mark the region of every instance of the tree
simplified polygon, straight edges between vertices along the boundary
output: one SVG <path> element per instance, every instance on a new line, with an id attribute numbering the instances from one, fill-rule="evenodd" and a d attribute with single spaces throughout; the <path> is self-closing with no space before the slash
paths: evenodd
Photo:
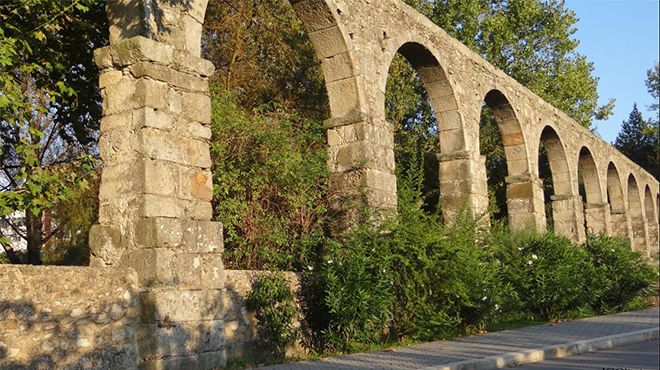
<path id="1" fill-rule="evenodd" d="M 648 107 L 655 112 L 655 117 L 648 120 L 648 126 L 646 132 L 647 136 L 650 136 L 655 143 L 653 153 L 655 153 L 655 165 L 652 172 L 657 179 L 660 179 L 660 64 L 656 62 L 654 66 L 647 71 L 647 80 L 645 81 L 648 91 L 654 100 L 654 102 Z"/>
<path id="2" fill-rule="evenodd" d="M 658 178 L 656 156 L 655 149 L 657 145 L 657 138 L 649 134 L 648 125 L 643 118 L 635 103 L 627 121 L 623 121 L 622 128 L 615 141 L 614 146 L 634 162 L 654 175 Z"/>
<path id="3" fill-rule="evenodd" d="M 56 1 L 42 0 L 26 1 L 12 0 L 0 5 L 0 216 L 12 225 L 12 220 L 6 216 L 18 212 L 24 212 L 26 226 L 24 230 L 14 225 L 13 229 L 27 241 L 27 255 L 24 259 L 1 234 L 0 241 L 11 263 L 42 264 L 41 251 L 43 246 L 65 228 L 68 220 L 51 220 L 49 215 L 58 214 L 55 210 L 81 190 L 88 189 L 97 140 L 100 115 L 100 99 L 96 82 L 98 71 L 93 63 L 92 53 L 95 48 L 107 43 L 107 29 L 104 2 L 97 0 L 76 0 Z M 44 220 L 54 226 L 47 230 Z"/>

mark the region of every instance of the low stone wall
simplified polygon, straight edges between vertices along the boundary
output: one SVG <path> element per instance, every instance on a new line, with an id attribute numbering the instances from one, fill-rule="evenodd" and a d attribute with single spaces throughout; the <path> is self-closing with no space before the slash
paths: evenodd
<path id="1" fill-rule="evenodd" d="M 253 285 L 259 277 L 271 273 L 266 271 L 231 270 L 227 270 L 225 278 L 224 304 L 225 310 L 224 320 L 225 326 L 225 342 L 228 360 L 243 359 L 257 361 L 264 355 L 264 351 L 259 344 L 257 329 L 257 321 L 254 312 L 249 310 L 245 307 L 245 300 L 252 290 Z M 301 285 L 299 275 L 292 272 L 282 272 L 296 298 L 300 296 Z M 300 342 L 295 345 L 288 349 L 286 354 L 290 356 L 306 354 Z"/>
<path id="2" fill-rule="evenodd" d="M 138 369 L 138 357 L 135 330 L 139 316 L 136 273 L 130 269 L 75 267 L 55 267 L 0 265 L 0 369 Z"/>

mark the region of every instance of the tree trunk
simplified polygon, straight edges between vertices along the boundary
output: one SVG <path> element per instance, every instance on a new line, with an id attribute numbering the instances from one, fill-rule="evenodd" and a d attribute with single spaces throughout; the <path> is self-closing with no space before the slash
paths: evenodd
<path id="1" fill-rule="evenodd" d="M 25 211 L 26 219 L 27 243 L 27 263 L 33 265 L 42 265 L 41 256 L 41 250 L 43 242 L 43 231 L 42 218 L 43 212 L 40 212 L 35 216 L 31 211 L 27 210 Z"/>

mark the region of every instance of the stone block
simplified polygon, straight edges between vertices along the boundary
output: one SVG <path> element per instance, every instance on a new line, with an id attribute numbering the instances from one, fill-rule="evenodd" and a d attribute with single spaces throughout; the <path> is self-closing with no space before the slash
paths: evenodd
<path id="1" fill-rule="evenodd" d="M 215 70 L 215 67 L 212 62 L 202 58 L 196 57 L 191 54 L 185 52 L 179 51 L 175 51 L 174 56 L 174 60 L 173 67 L 180 71 L 185 73 L 198 75 L 203 77 L 207 77 L 212 76 Z"/>
<path id="2" fill-rule="evenodd" d="M 325 83 L 332 82 L 348 78 L 354 76 L 354 70 L 352 62 L 352 55 L 348 52 L 338 54 L 328 58 L 323 59 L 322 64 Z"/>
<path id="3" fill-rule="evenodd" d="M 127 252 L 123 257 L 122 262 L 122 266 L 130 267 L 137 271 L 140 285 L 143 287 L 153 287 L 165 285 L 172 285 L 176 284 L 175 275 L 172 268 L 172 264 L 175 256 L 173 249 L 159 248 L 153 248 L 149 249 L 137 249 Z"/>
<path id="4" fill-rule="evenodd" d="M 212 176 L 211 172 L 207 170 L 208 171 L 195 171 L 193 175 L 189 178 L 191 191 L 192 196 L 197 199 L 209 202 L 212 200 L 213 194 Z"/>
<path id="5" fill-rule="evenodd" d="M 175 278 L 176 284 L 178 289 L 184 288 L 197 289 L 207 288 L 203 284 L 202 278 L 203 262 L 202 254 L 196 253 L 184 253 L 181 251 L 177 251 L 172 260 L 172 272 Z"/>
<path id="6" fill-rule="evenodd" d="M 202 273 L 201 284 L 206 289 L 224 289 L 225 276 L 224 271 L 224 266 L 221 253 L 211 253 L 202 255 Z"/>
<path id="7" fill-rule="evenodd" d="M 93 225 L 89 232 L 89 245 L 91 257 L 92 257 L 90 262 L 97 266 L 105 266 L 116 265 L 119 261 L 124 251 L 126 246 L 122 245 L 121 240 L 121 231 L 119 225 Z"/>
<path id="8" fill-rule="evenodd" d="M 152 323 L 166 325 L 169 323 L 196 322 L 221 319 L 223 311 L 222 296 L 222 290 L 178 290 L 169 289 L 165 290 L 157 290 L 140 293 L 141 315 L 141 319 L 143 323 Z"/>
<path id="9" fill-rule="evenodd" d="M 105 116 L 111 115 L 145 107 L 149 107 L 159 109 L 164 109 L 167 105 L 166 97 L 167 93 L 167 84 L 151 80 L 145 79 L 135 80 L 124 76 L 121 80 L 107 87 L 103 91 L 103 111 Z"/>
<path id="10" fill-rule="evenodd" d="M 123 72 L 116 70 L 108 70 L 99 74 L 99 89 L 103 89 L 108 86 L 116 83 L 120 81 L 123 77 Z"/>
<path id="11" fill-rule="evenodd" d="M 164 65 L 170 65 L 173 61 L 173 57 L 174 47 L 170 45 L 156 41 L 152 39 L 141 36 L 137 36 L 112 44 L 110 50 L 115 66 L 127 66 L 142 61 L 149 61 L 158 63 Z"/>
<path id="12" fill-rule="evenodd" d="M 226 354 L 224 350 L 214 352 L 209 352 L 198 355 L 186 357 L 178 357 L 146 361 L 140 365 L 140 370 L 178 370 L 185 369 L 208 370 L 212 370 L 224 368 L 226 364 Z"/>
<path id="13" fill-rule="evenodd" d="M 208 93 L 209 87 L 207 79 L 177 71 L 171 67 L 165 66 L 150 62 L 138 62 L 130 67 L 131 74 L 136 78 L 149 77 L 186 90 L 197 92 Z"/>
<path id="14" fill-rule="evenodd" d="M 210 127 L 200 124 L 196 122 L 189 123 L 191 124 L 186 124 L 187 131 L 186 133 L 193 138 L 197 139 L 206 140 L 210 140 L 212 136 L 212 132 Z"/>
<path id="15" fill-rule="evenodd" d="M 166 197 L 150 194 L 145 194 L 140 198 L 138 200 L 136 216 L 144 218 L 183 218 L 186 212 L 182 202 L 177 199 L 170 197 Z"/>
<path id="16" fill-rule="evenodd" d="M 142 248 L 175 248 L 181 245 L 183 241 L 184 229 L 183 223 L 180 219 L 172 218 L 157 217 L 138 220 L 135 225 L 135 240 L 138 246 Z"/>
<path id="17" fill-rule="evenodd" d="M 211 124 L 211 99 L 207 94 L 189 93 L 183 93 L 182 96 L 183 112 L 184 116 L 192 121 L 198 122 L 204 124 Z"/>
<path id="18" fill-rule="evenodd" d="M 188 202 L 185 211 L 186 217 L 198 221 L 210 221 L 213 217 L 213 211 L 211 203 L 207 201 L 193 200 Z"/>
<path id="19" fill-rule="evenodd" d="M 109 69 L 113 67 L 113 61 L 111 47 L 107 46 L 94 50 L 94 60 L 99 70 Z"/>
<path id="20" fill-rule="evenodd" d="M 213 221 L 189 221 L 186 226 L 184 232 L 183 249 L 189 252 L 196 253 L 221 253 L 224 247 L 223 240 L 223 227 L 221 223 Z"/>
<path id="21" fill-rule="evenodd" d="M 211 168 L 211 163 L 209 145 L 205 141 L 189 138 L 155 129 L 147 128 L 143 128 L 138 134 L 140 145 L 136 148 L 141 154 L 151 158 L 204 168 Z"/>
<path id="22" fill-rule="evenodd" d="M 142 109 L 139 109 L 133 112 L 133 127 L 136 128 L 148 127 L 163 130 L 171 130 L 174 126 L 174 119 L 171 114 L 168 113 L 164 110 L 157 110 L 147 107 Z"/>
<path id="23" fill-rule="evenodd" d="M 358 108 L 359 104 L 359 92 L 357 77 L 353 77 L 345 79 L 326 83 L 326 88 L 328 92 L 331 113 L 332 117 L 343 117 L 350 114 Z"/>
<path id="24" fill-rule="evenodd" d="M 138 170 L 143 172 L 136 175 L 138 176 L 143 176 L 144 180 L 143 181 L 144 187 L 142 191 L 147 194 L 151 194 L 168 197 L 175 197 L 177 193 L 179 170 L 180 166 L 168 161 L 146 159 L 142 161 L 140 161 L 143 167 Z"/>
<path id="25" fill-rule="evenodd" d="M 341 31 L 337 25 L 332 27 L 323 29 L 309 33 L 309 38 L 314 45 L 318 56 L 320 59 L 329 58 L 336 55 L 341 54 L 347 51 L 345 43 L 343 39 Z"/>
<path id="26" fill-rule="evenodd" d="M 170 323 L 166 325 L 150 324 L 143 324 L 139 326 L 136 335 L 142 359 L 146 360 L 150 360 L 162 358 L 183 357 L 195 356 L 204 353 L 222 351 L 224 344 L 223 335 L 224 329 L 224 325 L 222 321 L 215 320 L 211 321 L 203 321 L 192 323 Z"/>
<path id="27" fill-rule="evenodd" d="M 312 32 L 333 27 L 336 23 L 334 18 L 329 8 L 325 6 L 319 6 L 319 0 L 293 0 L 291 3 L 296 13 L 300 19 L 304 21 L 306 27 Z"/>

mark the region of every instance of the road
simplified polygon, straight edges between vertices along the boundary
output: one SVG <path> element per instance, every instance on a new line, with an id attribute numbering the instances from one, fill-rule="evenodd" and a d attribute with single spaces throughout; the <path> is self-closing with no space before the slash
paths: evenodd
<path id="1" fill-rule="evenodd" d="M 660 369 L 659 350 L 659 344 L 658 340 L 628 345 L 614 348 L 606 350 L 550 360 L 532 364 L 526 364 L 514 368 L 521 370 L 541 370 L 564 369 L 584 369 L 613 370 L 655 370 Z"/>

